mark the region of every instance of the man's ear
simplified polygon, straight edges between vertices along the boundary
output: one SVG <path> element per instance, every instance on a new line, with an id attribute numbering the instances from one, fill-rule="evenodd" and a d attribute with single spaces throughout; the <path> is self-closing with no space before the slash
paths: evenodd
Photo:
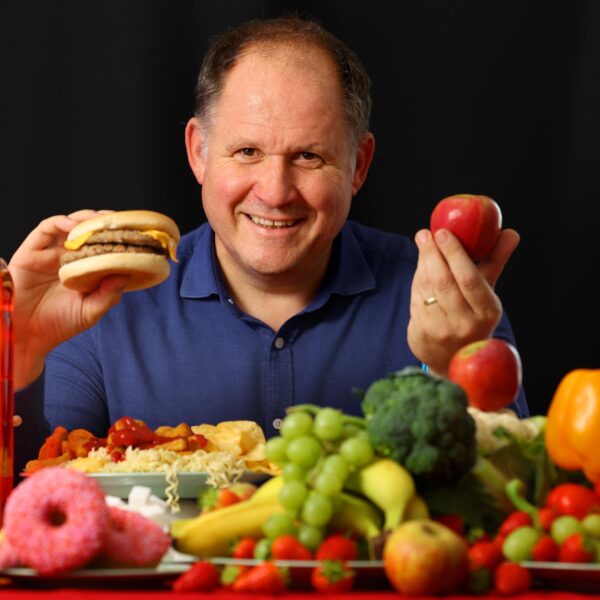
<path id="1" fill-rule="evenodd" d="M 206 138 L 203 127 L 197 118 L 193 117 L 187 123 L 185 131 L 185 140 L 188 162 L 199 184 L 202 184 L 204 176 L 206 158 L 203 152 L 203 147 L 206 142 Z"/>
<path id="2" fill-rule="evenodd" d="M 375 146 L 375 138 L 369 131 L 358 144 L 354 168 L 355 168 L 352 183 L 352 190 L 353 196 L 356 195 L 366 179 L 369 168 L 373 158 Z"/>

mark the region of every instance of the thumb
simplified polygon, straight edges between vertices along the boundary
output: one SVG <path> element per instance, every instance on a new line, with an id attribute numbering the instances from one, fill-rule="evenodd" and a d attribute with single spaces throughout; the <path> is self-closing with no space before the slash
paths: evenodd
<path id="1" fill-rule="evenodd" d="M 102 280 L 98 288 L 92 292 L 85 298 L 83 308 L 83 320 L 86 328 L 93 326 L 105 314 L 120 301 L 126 287 L 130 280 L 130 276 L 118 275 L 109 276 Z"/>
<path id="2" fill-rule="evenodd" d="M 520 237 L 517 231 L 510 229 L 502 230 L 496 243 L 488 255 L 481 260 L 478 267 L 480 273 L 492 287 L 494 287 L 509 259 L 517 247 L 520 241 Z"/>

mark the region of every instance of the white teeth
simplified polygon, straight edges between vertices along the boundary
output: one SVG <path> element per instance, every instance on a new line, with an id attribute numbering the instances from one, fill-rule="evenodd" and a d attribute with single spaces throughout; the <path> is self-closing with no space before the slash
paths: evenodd
<path id="1" fill-rule="evenodd" d="M 294 226 L 295 220 L 283 221 L 274 221 L 254 216 L 250 216 L 251 220 L 256 224 L 267 227 L 274 228 L 282 228 Z"/>

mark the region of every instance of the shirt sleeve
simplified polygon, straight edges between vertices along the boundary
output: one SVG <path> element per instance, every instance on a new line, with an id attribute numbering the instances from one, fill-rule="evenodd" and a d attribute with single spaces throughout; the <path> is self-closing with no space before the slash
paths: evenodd
<path id="1" fill-rule="evenodd" d="M 493 336 L 502 339 L 517 347 L 514 334 L 509 321 L 505 313 L 504 312 L 502 318 Z M 523 385 L 522 384 L 515 400 L 508 408 L 513 409 L 520 418 L 524 418 L 530 416 L 530 414 Z"/>
<path id="2" fill-rule="evenodd" d="M 85 428 L 97 436 L 104 435 L 108 428 L 108 421 L 105 386 L 102 367 L 99 361 L 91 332 L 89 330 L 56 347 L 48 356 L 46 360 L 45 387 L 45 415 L 51 428 L 61 425 L 70 430 L 77 428 Z"/>

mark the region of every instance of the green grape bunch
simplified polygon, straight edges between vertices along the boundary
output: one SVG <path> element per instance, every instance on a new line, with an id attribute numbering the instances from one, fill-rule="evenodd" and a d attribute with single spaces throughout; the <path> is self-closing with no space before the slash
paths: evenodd
<path id="1" fill-rule="evenodd" d="M 289 407 L 281 425 L 280 434 L 268 440 L 266 447 L 267 459 L 281 467 L 283 482 L 278 499 L 285 512 L 271 517 L 264 525 L 264 534 L 272 539 L 281 535 L 294 534 L 306 546 L 312 549 L 316 548 L 324 537 L 326 528 L 336 509 L 336 500 L 341 492 L 348 477 L 351 473 L 368 465 L 374 459 L 374 452 L 367 433 L 363 419 L 346 414 L 335 408 L 305 404 Z"/>

